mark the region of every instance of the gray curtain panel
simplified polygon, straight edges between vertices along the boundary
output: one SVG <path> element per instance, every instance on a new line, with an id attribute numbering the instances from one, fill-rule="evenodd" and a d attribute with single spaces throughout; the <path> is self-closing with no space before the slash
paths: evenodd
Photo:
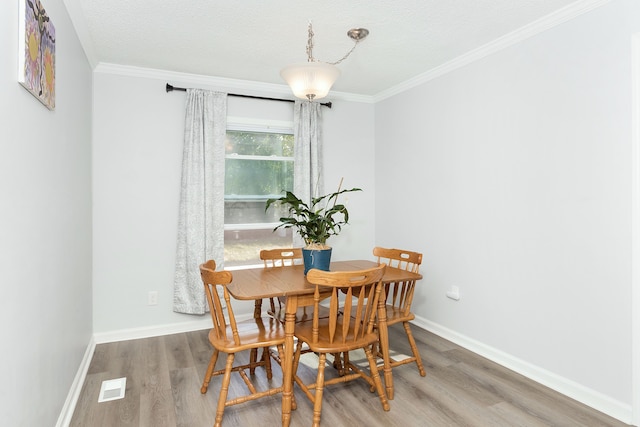
<path id="1" fill-rule="evenodd" d="M 223 268 L 224 252 L 224 185 L 225 149 L 227 106 L 227 94 L 197 89 L 187 89 L 185 127 L 179 212 L 173 307 L 174 312 L 193 314 L 203 314 L 208 310 L 198 265 L 210 259 L 214 259 L 219 267 Z"/>
<path id="2" fill-rule="evenodd" d="M 321 104 L 314 102 L 296 100 L 294 110 L 294 194 L 306 203 L 310 203 L 311 198 L 324 194 L 324 183 L 322 163 L 322 139 L 321 130 L 322 126 L 321 117 Z M 294 236 L 294 246 L 305 246 L 297 232 Z"/>

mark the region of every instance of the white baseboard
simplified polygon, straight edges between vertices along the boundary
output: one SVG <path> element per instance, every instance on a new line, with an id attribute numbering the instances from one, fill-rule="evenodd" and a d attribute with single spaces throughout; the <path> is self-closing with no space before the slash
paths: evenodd
<path id="1" fill-rule="evenodd" d="M 97 344 L 166 335 L 211 328 L 211 320 L 208 315 L 195 321 L 173 324 L 139 328 L 135 328 L 95 334 L 90 340 L 61 412 L 56 423 L 56 427 L 68 427 L 72 417 L 81 391 Z"/>
<path id="2" fill-rule="evenodd" d="M 198 330 L 211 328 L 212 323 L 210 315 L 207 314 L 200 319 L 193 321 L 137 328 L 125 329 L 108 332 L 94 334 L 94 339 L 97 344 L 145 338 L 193 331 Z"/>
<path id="3" fill-rule="evenodd" d="M 207 313 L 196 320 L 185 322 L 144 327 L 118 330 L 94 334 L 94 339 L 96 344 L 122 341 L 174 334 L 194 331 L 212 328 L 212 323 L 211 316 Z M 253 317 L 253 311 L 242 314 L 235 314 L 236 321 L 242 321 Z"/>
<path id="4" fill-rule="evenodd" d="M 593 390 L 496 349 L 419 316 L 413 321 L 416 325 L 520 374 L 627 424 L 632 424 L 632 407 Z M 135 328 L 95 334 L 88 345 L 86 351 L 58 420 L 56 427 L 65 427 L 69 425 L 95 349 L 96 344 L 159 336 L 205 329 L 209 329 L 211 325 L 211 319 L 207 316 L 195 321 L 149 327 Z"/>
<path id="5" fill-rule="evenodd" d="M 75 377 L 67 396 L 67 397 L 57 421 L 56 427 L 65 427 L 69 426 L 71 420 L 90 365 L 95 349 L 95 341 L 92 336 L 88 345 Z"/>
<path id="6" fill-rule="evenodd" d="M 416 325 L 505 367 L 554 390 L 627 424 L 632 424 L 632 407 L 584 386 L 503 352 L 421 317 L 417 316 L 414 321 Z"/>

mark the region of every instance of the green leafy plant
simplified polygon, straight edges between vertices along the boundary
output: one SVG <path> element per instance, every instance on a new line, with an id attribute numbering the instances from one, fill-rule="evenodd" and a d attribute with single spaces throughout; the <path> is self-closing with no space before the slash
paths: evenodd
<path id="1" fill-rule="evenodd" d="M 313 197 L 310 206 L 288 190 L 285 195 L 276 199 L 267 199 L 265 211 L 274 203 L 281 204 L 287 208 L 289 216 L 280 218 L 281 224 L 274 228 L 274 232 L 279 228 L 295 228 L 305 242 L 308 248 L 315 249 L 327 249 L 326 241 L 329 237 L 339 234 L 343 226 L 348 223 L 349 214 L 345 205 L 337 203 L 338 196 L 346 192 L 363 191 L 358 188 L 340 190 L 340 185 L 338 191 L 318 197 Z"/>

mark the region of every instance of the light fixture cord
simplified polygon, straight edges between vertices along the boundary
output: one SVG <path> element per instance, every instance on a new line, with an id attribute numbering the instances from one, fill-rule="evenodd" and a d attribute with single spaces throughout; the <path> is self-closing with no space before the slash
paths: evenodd
<path id="1" fill-rule="evenodd" d="M 315 60 L 313 57 L 313 38 L 314 34 L 312 28 L 312 23 L 313 22 L 309 21 L 308 28 L 308 38 L 306 50 L 308 57 L 308 62 L 314 62 Z"/>
<path id="2" fill-rule="evenodd" d="M 350 56 L 351 53 L 353 52 L 360 41 L 361 40 L 356 40 L 353 47 L 345 54 L 342 58 L 335 62 L 332 62 L 329 64 L 333 65 L 337 65 L 339 64 Z"/>
<path id="3" fill-rule="evenodd" d="M 306 51 L 308 58 L 308 62 L 316 62 L 313 56 L 313 39 L 314 33 L 312 27 L 312 23 L 313 22 L 309 21 L 308 28 L 308 39 L 307 44 Z M 325 62 L 332 65 L 337 65 L 347 59 L 357 46 L 361 39 L 356 39 L 353 46 L 343 57 L 338 60 L 334 62 Z"/>

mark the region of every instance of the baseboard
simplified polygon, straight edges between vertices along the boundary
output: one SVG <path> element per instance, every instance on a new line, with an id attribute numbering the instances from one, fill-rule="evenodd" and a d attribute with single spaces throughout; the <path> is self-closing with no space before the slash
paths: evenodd
<path id="1" fill-rule="evenodd" d="M 95 349 L 96 344 L 94 338 L 92 337 L 88 345 L 75 377 L 67 396 L 67 397 L 57 421 L 56 427 L 65 427 L 69 426 L 71 420 L 79 397 L 92 359 Z"/>
<path id="2" fill-rule="evenodd" d="M 146 327 L 126 329 L 94 334 L 95 343 L 98 344 L 144 338 L 167 335 L 211 328 L 211 317 L 208 315 L 197 320 L 172 324 L 159 325 Z"/>
<path id="3" fill-rule="evenodd" d="M 414 324 L 452 342 L 541 384 L 627 424 L 632 424 L 632 405 L 625 404 L 570 380 L 531 364 L 499 350 L 486 345 L 422 317 L 416 316 Z"/>
<path id="4" fill-rule="evenodd" d="M 599 411 L 628 424 L 632 424 L 632 407 L 556 374 L 550 372 L 489 346 L 419 316 L 415 317 L 414 323 L 418 326 L 520 374 Z M 120 330 L 104 333 L 96 333 L 90 341 L 58 420 L 56 427 L 65 427 L 69 424 L 85 379 L 95 348 L 96 344 L 152 337 L 192 331 L 211 328 L 211 319 L 207 315 L 205 318 L 190 322 Z"/>
<path id="5" fill-rule="evenodd" d="M 90 340 L 67 397 L 57 421 L 56 427 L 68 427 L 72 417 L 88 371 L 95 349 L 97 344 L 166 335 L 211 328 L 211 320 L 208 315 L 203 318 L 195 321 L 181 323 L 140 328 L 135 328 L 95 334 Z"/>

